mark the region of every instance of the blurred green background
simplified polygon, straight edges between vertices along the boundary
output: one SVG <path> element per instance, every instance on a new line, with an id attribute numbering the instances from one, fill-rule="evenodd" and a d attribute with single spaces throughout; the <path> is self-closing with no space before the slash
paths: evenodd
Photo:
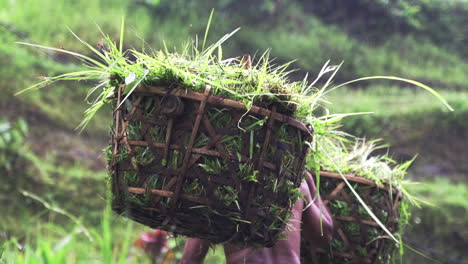
<path id="1" fill-rule="evenodd" d="M 46 52 L 13 43 L 19 41 L 55 47 L 88 54 L 88 50 L 69 32 L 67 26 L 83 39 L 97 46 L 103 39 L 98 27 L 117 40 L 122 16 L 126 19 L 125 47 L 161 49 L 164 41 L 169 49 L 175 49 L 193 36 L 202 36 L 211 10 L 216 9 L 209 38 L 213 41 L 238 27 L 242 30 L 224 47 L 225 57 L 261 53 L 270 47 L 278 63 L 294 60 L 294 68 L 302 69 L 291 78 L 302 78 L 307 71 L 313 79 L 327 60 L 335 64 L 345 61 L 334 83 L 372 75 L 393 75 L 420 81 L 438 90 L 454 108 L 455 112 L 448 112 L 433 97 L 417 88 L 394 82 L 370 81 L 330 92 L 328 108 L 335 113 L 344 112 L 371 111 L 375 114 L 346 118 L 342 129 L 361 137 L 375 138 L 381 137 L 392 145 L 390 152 L 398 161 L 405 161 L 419 154 L 409 173 L 409 179 L 423 183 L 411 188 L 416 195 L 432 204 L 412 210 L 413 217 L 405 235 L 406 245 L 404 259 L 395 261 L 407 263 L 468 263 L 468 257 L 468 68 L 468 5 L 467 1 L 419 0 L 290 0 L 171 0 L 96 0 L 90 1 L 0 0 L 0 263 L 151 263 L 135 242 L 140 233 L 149 229 L 110 213 L 106 205 L 106 166 L 100 151 L 106 144 L 111 111 L 107 110 L 95 119 L 81 135 L 74 131 L 88 105 L 83 99 L 92 84 L 84 82 L 63 83 L 18 96 L 13 94 L 31 85 L 41 78 L 67 72 L 80 67 L 80 62 L 62 54 Z M 168 262 L 176 262 L 183 244 L 183 238 L 172 238 L 168 240 L 169 254 L 165 253 Z M 219 249 L 210 253 L 206 263 L 224 263 L 223 252 Z"/>

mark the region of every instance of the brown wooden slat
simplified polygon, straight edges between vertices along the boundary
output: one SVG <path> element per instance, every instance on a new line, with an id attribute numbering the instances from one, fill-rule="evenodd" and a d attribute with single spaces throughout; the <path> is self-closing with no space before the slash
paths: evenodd
<path id="1" fill-rule="evenodd" d="M 136 194 L 145 194 L 150 193 L 154 195 L 156 195 L 164 197 L 171 197 L 171 199 L 174 195 L 174 192 L 163 190 L 159 190 L 153 189 L 149 190 L 144 188 L 128 187 L 128 192 Z M 211 205 L 212 203 L 209 199 L 192 195 L 180 194 L 180 197 L 183 199 L 203 204 L 206 204 Z"/>
<path id="2" fill-rule="evenodd" d="M 144 141 L 128 141 L 129 146 L 152 146 L 158 148 L 164 148 L 166 144 L 162 143 L 158 143 L 154 142 L 150 144 L 148 142 Z M 222 157 L 220 153 L 218 151 L 210 150 L 203 148 L 192 148 L 192 153 L 202 154 L 205 155 L 217 157 Z M 186 150 L 186 147 L 178 145 L 172 144 L 171 144 L 169 148 L 169 149 L 174 150 Z M 264 167 L 274 170 L 276 169 L 276 165 L 270 162 L 265 162 L 263 163 Z M 247 157 L 242 157 L 242 161 L 246 161 L 249 160 Z M 237 157 L 231 156 L 230 155 L 231 159 L 237 160 Z"/>
<path id="3" fill-rule="evenodd" d="M 357 222 L 371 226 L 380 227 L 376 222 L 369 220 L 358 219 L 358 218 L 350 216 L 336 216 L 335 218 L 336 220 L 352 222 Z"/>
<path id="4" fill-rule="evenodd" d="M 166 129 L 166 134 L 164 148 L 163 159 L 166 160 L 167 160 L 168 155 L 170 146 L 171 134 L 172 136 L 172 131 L 174 120 L 175 119 L 171 118 L 168 121 L 168 123 Z"/>
<path id="5" fill-rule="evenodd" d="M 186 175 L 189 165 L 191 158 L 193 145 L 199 130 L 202 118 L 204 114 L 207 101 L 210 97 L 211 87 L 207 86 L 204 93 L 204 98 L 201 102 L 199 106 L 197 114 L 190 137 L 188 146 L 186 147 L 185 152 L 181 174 L 178 177 L 175 189 L 174 196 L 171 200 L 170 208 L 174 209 L 176 203 L 179 197 L 182 186 L 185 181 Z"/>

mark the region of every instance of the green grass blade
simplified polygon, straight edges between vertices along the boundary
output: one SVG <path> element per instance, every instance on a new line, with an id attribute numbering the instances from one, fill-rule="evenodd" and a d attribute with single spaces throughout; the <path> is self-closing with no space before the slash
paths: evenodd
<path id="1" fill-rule="evenodd" d="M 71 29 L 67 27 L 67 28 L 75 38 L 79 40 L 82 44 L 92 51 L 92 52 L 105 61 L 108 62 L 108 58 L 101 52 L 96 49 L 91 45 L 77 36 Z M 105 65 L 101 64 L 103 68 L 107 68 Z"/>
<path id="2" fill-rule="evenodd" d="M 429 255 L 425 254 L 425 253 L 414 248 L 410 246 L 405 243 L 405 245 L 404 246 L 416 254 L 422 257 L 432 261 L 433 262 L 440 264 L 443 264 L 443 262 L 437 261 L 439 260 L 433 258 Z"/>
<path id="3" fill-rule="evenodd" d="M 121 247 L 118 256 L 119 254 L 118 260 L 114 263 L 119 263 L 123 264 L 128 263 L 128 254 L 131 248 L 132 237 L 134 234 L 134 232 L 132 232 L 133 226 L 133 222 L 129 220 L 126 230 L 125 235 L 122 240 L 122 245 Z"/>
<path id="4" fill-rule="evenodd" d="M 226 34 L 214 44 L 213 44 L 209 47 L 207 49 L 202 55 L 202 57 L 210 57 L 214 50 L 218 48 L 217 47 L 221 46 L 222 44 L 230 38 L 236 33 L 240 30 L 240 28 L 236 28 L 235 30 L 230 33 Z"/>
<path id="5" fill-rule="evenodd" d="M 136 82 L 135 83 L 126 96 L 121 102 L 116 109 L 119 109 L 121 106 L 128 98 L 136 88 L 146 77 L 149 73 L 149 70 L 146 70 L 142 77 Z"/>
<path id="6" fill-rule="evenodd" d="M 311 85 L 315 85 L 316 82 L 324 75 L 330 72 L 332 72 L 331 76 L 328 78 L 326 84 L 313 96 L 313 100 L 311 104 L 311 108 L 315 108 L 318 103 L 318 101 L 322 98 L 325 93 L 326 95 L 326 90 L 332 79 L 336 74 L 339 70 L 343 63 L 343 62 L 336 66 L 328 66 L 329 61 L 328 60 L 317 77 Z M 306 92 L 307 95 L 310 91 L 308 88 Z"/>
<path id="7" fill-rule="evenodd" d="M 107 68 L 105 65 L 87 56 L 74 52 L 61 49 L 44 46 L 40 45 L 22 42 L 14 42 L 17 44 L 34 47 L 43 49 L 50 50 L 67 54 L 83 59 L 101 68 Z"/>
<path id="8" fill-rule="evenodd" d="M 108 81 L 102 81 L 104 82 L 100 82 L 100 83 L 89 90 L 85 98 L 85 101 L 87 101 L 94 92 L 100 88 L 102 88 L 110 82 Z"/>
<path id="9" fill-rule="evenodd" d="M 340 121 L 344 118 L 346 117 L 353 116 L 362 115 L 373 114 L 373 112 L 354 112 L 356 113 L 351 113 L 335 114 L 331 114 L 321 117 L 317 118 L 317 120 L 322 120 L 323 118 L 322 124 L 327 125 L 328 125 L 339 122 Z"/>
<path id="10" fill-rule="evenodd" d="M 16 93 L 15 92 L 15 96 L 19 95 L 25 92 L 36 88 L 39 89 L 48 85 L 56 81 L 63 80 L 78 80 L 91 78 L 91 79 L 98 74 L 101 75 L 101 71 L 92 70 L 88 70 L 86 71 L 82 71 L 67 73 L 59 75 L 53 77 L 49 77 L 42 81 L 38 83 L 20 91 Z"/>
<path id="11" fill-rule="evenodd" d="M 84 233 L 88 238 L 91 243 L 93 240 L 88 230 L 83 226 L 81 222 L 77 217 L 66 211 L 62 209 L 47 202 L 38 196 L 34 194 L 24 190 L 20 190 L 20 192 L 23 196 L 31 198 L 42 204 L 47 209 L 57 213 L 65 216 L 72 220 L 77 226 L 79 226 Z"/>
<path id="12" fill-rule="evenodd" d="M 207 25 L 205 32 L 203 41 L 202 46 L 202 50 L 204 50 L 206 43 L 209 32 L 210 27 L 212 20 L 212 18 L 214 13 L 214 9 L 212 9 L 212 10 L 209 17 Z"/>
<path id="13" fill-rule="evenodd" d="M 426 85 L 416 81 L 404 78 L 397 77 L 393 76 L 368 76 L 370 77 L 366 77 L 360 78 L 346 82 L 337 86 L 332 89 L 334 89 L 353 83 L 361 81 L 376 79 L 380 79 L 395 80 L 404 82 L 409 83 L 424 89 L 433 95 L 447 107 L 450 111 L 454 111 L 454 110 L 442 96 L 433 89 Z"/>

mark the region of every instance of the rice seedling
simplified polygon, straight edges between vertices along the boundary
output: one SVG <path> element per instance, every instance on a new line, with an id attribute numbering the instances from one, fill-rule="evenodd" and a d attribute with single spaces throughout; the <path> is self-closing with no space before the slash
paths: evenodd
<path id="1" fill-rule="evenodd" d="M 209 121 L 212 123 L 215 128 L 223 128 L 227 126 L 231 121 L 232 119 L 230 113 L 229 115 L 230 110 L 227 108 L 217 109 L 219 108 L 211 108 L 207 113 Z"/>
<path id="2" fill-rule="evenodd" d="M 229 206 L 234 203 L 234 205 L 235 203 L 240 211 L 240 209 L 239 204 L 237 200 L 238 200 L 238 194 L 236 190 L 235 190 L 230 186 L 225 186 L 221 187 L 220 185 L 215 191 L 215 195 L 227 206 Z"/>
<path id="3" fill-rule="evenodd" d="M 203 192 L 205 191 L 202 184 L 201 183 L 198 179 L 194 179 L 183 186 L 184 190 L 184 192 L 191 195 L 195 195 L 199 196 L 205 193 Z"/>
<path id="4" fill-rule="evenodd" d="M 239 170 L 238 174 L 239 174 L 241 180 L 245 181 L 258 182 L 257 177 L 259 173 L 259 171 L 255 170 L 253 164 L 249 163 L 239 163 Z"/>
<path id="5" fill-rule="evenodd" d="M 237 135 L 235 136 L 233 136 L 226 135 L 222 137 L 220 141 L 225 147 L 229 154 L 237 154 L 242 152 L 242 150 L 241 137 Z M 241 158 L 238 154 L 238 159 L 241 160 Z"/>
<path id="6" fill-rule="evenodd" d="M 139 164 L 143 166 L 146 166 L 152 163 L 155 158 L 154 154 L 149 147 L 145 147 L 143 148 L 136 148 L 135 151 L 135 155 L 133 160 L 131 161 L 134 162 L 136 166 L 137 165 Z"/>
<path id="7" fill-rule="evenodd" d="M 223 173 L 226 169 L 225 165 L 224 167 L 223 165 L 219 159 L 211 159 L 204 157 L 204 163 L 200 163 L 199 166 L 202 168 L 209 174 L 217 175 Z"/>

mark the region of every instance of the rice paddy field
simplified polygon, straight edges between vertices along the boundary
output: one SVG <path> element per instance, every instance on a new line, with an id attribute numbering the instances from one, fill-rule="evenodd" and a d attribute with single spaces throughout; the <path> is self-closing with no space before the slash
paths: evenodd
<path id="1" fill-rule="evenodd" d="M 403 234 L 404 254 L 393 259 L 396 263 L 466 263 L 468 242 L 468 166 L 466 161 L 468 157 L 468 96 L 466 51 L 463 47 L 464 21 L 468 8 L 464 2 L 447 4 L 441 1 L 400 1 L 396 5 L 386 6 L 384 1 L 353 1 L 358 6 L 366 6 L 364 19 L 360 14 L 354 23 L 345 23 L 349 7 L 338 4 L 332 10 L 325 1 L 318 1 L 318 7 L 312 10 L 307 1 L 256 1 L 255 5 L 245 1 L 140 1 L 122 0 L 76 1 L 69 3 L 46 0 L 6 1 L 0 2 L 0 132 L 0 263 L 151 263 L 138 240 L 142 232 L 150 232 L 149 228 L 112 213 L 108 204 L 106 156 L 101 150 L 108 145 L 109 128 L 112 124 L 110 107 L 104 105 L 80 134 L 75 130 L 89 106 L 84 99 L 89 89 L 97 84 L 91 80 L 72 82 L 57 82 L 53 86 L 15 96 L 20 91 L 51 76 L 82 70 L 82 63 L 68 54 L 19 45 L 14 42 L 23 42 L 74 51 L 98 60 L 67 28 L 97 49 L 106 45 L 101 30 L 117 41 L 120 37 L 121 20 L 125 17 L 124 48 L 149 53 L 148 47 L 158 50 L 181 50 L 188 38 L 203 43 L 206 24 L 213 7 L 215 11 L 206 43 L 213 43 L 236 28 L 241 28 L 222 48 L 222 57 L 229 58 L 250 54 L 256 62 L 269 48 L 269 58 L 279 65 L 293 61 L 289 69 L 302 69 L 290 75 L 291 80 L 301 82 L 308 71 L 307 80 L 312 83 L 328 59 L 334 65 L 343 64 L 332 81 L 337 84 L 361 77 L 376 75 L 398 76 L 423 82 L 438 91 L 455 110 L 451 112 L 430 94 L 416 87 L 391 81 L 369 80 L 339 88 L 327 94 L 323 104 L 333 113 L 374 112 L 343 118 L 340 130 L 369 140 L 381 138 L 392 147 L 375 150 L 371 156 L 387 155 L 401 165 L 417 156 L 408 170 L 407 180 L 421 182 L 404 187 L 414 196 L 421 200 L 421 208 L 412 207 L 409 224 Z M 183 237 L 169 237 L 158 259 L 160 263 L 176 263 L 180 256 L 184 241 Z M 210 251 L 204 263 L 224 263 L 223 248 L 217 247 Z M 427 21 L 428 16 L 439 18 Z"/>

